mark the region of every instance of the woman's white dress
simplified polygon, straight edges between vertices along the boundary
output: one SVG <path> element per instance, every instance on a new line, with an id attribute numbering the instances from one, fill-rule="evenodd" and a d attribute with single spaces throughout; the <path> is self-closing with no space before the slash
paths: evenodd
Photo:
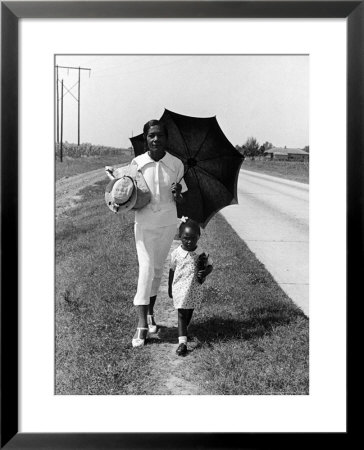
<path id="1" fill-rule="evenodd" d="M 138 169 L 142 173 L 151 193 L 151 202 L 143 208 L 135 211 L 135 237 L 139 266 L 139 273 L 137 290 L 134 300 L 134 305 L 148 305 L 151 297 L 157 295 L 159 289 L 164 263 L 168 255 L 175 234 L 178 221 L 176 205 L 171 190 L 172 183 L 181 183 L 183 192 L 187 192 L 187 187 L 183 179 L 184 169 L 183 162 L 167 152 L 163 158 L 155 162 L 147 152 L 133 159 L 131 164 L 136 164 Z"/>

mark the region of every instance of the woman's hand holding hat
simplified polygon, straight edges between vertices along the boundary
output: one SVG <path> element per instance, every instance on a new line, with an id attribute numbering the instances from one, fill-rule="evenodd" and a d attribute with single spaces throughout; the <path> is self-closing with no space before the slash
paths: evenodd
<path id="1" fill-rule="evenodd" d="M 137 198 L 137 192 L 134 180 L 128 176 L 124 176 L 120 178 L 115 178 L 108 183 L 105 190 L 105 200 L 107 205 L 112 212 L 126 212 L 133 208 L 136 202 Z"/>
<path id="2" fill-rule="evenodd" d="M 112 212 L 126 212 L 131 209 L 140 209 L 146 206 L 150 202 L 151 194 L 149 189 L 141 173 L 137 169 L 136 165 L 131 164 L 115 168 L 111 166 L 105 166 L 105 170 L 110 180 L 105 189 L 105 200 L 108 207 Z"/>
<path id="3" fill-rule="evenodd" d="M 110 180 L 113 180 L 115 178 L 113 174 L 113 168 L 110 166 L 105 166 L 105 170 L 107 175 Z"/>

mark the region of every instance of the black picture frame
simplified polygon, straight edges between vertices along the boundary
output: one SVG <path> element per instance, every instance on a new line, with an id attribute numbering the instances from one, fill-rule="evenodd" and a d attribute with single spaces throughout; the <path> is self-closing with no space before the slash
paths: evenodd
<path id="1" fill-rule="evenodd" d="M 347 303 L 363 290 L 359 285 L 363 272 L 363 196 L 364 102 L 364 1 L 160 1 L 135 1 L 49 2 L 45 1 L 29 2 L 6 1 L 1 4 L 1 251 L 1 448 L 12 449 L 94 449 L 181 448 L 254 448 L 271 445 L 276 439 L 280 439 L 280 446 L 306 445 L 311 433 L 296 434 L 262 433 L 99 433 L 18 433 L 18 426 L 18 264 L 18 179 L 14 174 L 18 174 L 18 21 L 22 18 L 251 18 L 347 18 L 347 180 Z M 349 436 L 350 426 L 346 433 L 337 433 L 335 439 L 338 443 Z M 321 441 L 320 435 L 315 433 L 315 444 Z M 319 433 L 327 445 L 327 435 Z"/>

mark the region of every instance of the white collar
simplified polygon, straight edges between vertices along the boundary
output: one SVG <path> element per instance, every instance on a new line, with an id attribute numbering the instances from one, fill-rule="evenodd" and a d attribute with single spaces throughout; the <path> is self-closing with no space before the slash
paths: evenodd
<path id="1" fill-rule="evenodd" d="M 147 164 L 151 163 L 155 163 L 158 161 L 154 161 L 149 155 L 147 151 L 137 157 L 138 168 L 140 169 L 146 165 Z M 163 158 L 162 158 L 157 162 L 161 162 L 170 169 L 174 170 L 173 160 L 173 156 L 167 152 L 166 152 Z"/>
<path id="2" fill-rule="evenodd" d="M 185 258 L 189 253 L 194 253 L 198 255 L 202 253 L 204 253 L 198 245 L 195 250 L 191 251 L 185 250 L 182 248 L 182 245 L 179 246 L 179 251 L 181 255 L 181 256 Z"/>

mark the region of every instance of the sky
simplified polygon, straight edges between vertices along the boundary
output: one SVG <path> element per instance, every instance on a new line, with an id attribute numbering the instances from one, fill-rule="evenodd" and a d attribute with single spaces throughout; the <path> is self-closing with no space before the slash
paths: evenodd
<path id="1" fill-rule="evenodd" d="M 243 145 L 248 137 L 254 136 L 261 145 L 267 140 L 277 147 L 302 148 L 309 144 L 309 58 L 303 55 L 58 55 L 55 64 L 59 66 L 88 68 L 92 71 L 81 70 L 80 96 L 80 141 L 98 145 L 127 148 L 130 144 L 129 138 L 141 133 L 143 126 L 148 120 L 161 118 L 165 108 L 177 113 L 197 117 L 216 117 L 224 133 L 233 145 Z M 78 70 L 58 68 L 59 98 L 61 98 L 61 80 L 64 84 L 63 121 L 63 141 L 77 143 L 78 115 Z"/>

